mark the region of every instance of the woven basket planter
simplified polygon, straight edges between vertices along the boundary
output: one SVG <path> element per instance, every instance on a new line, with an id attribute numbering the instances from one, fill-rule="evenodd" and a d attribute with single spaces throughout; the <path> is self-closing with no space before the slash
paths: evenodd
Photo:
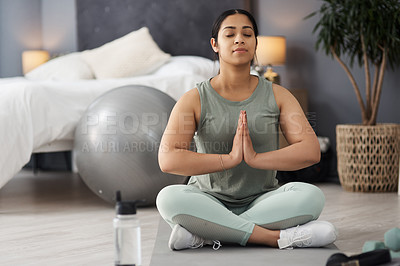
<path id="1" fill-rule="evenodd" d="M 400 144 L 400 125 L 394 124 L 379 124 L 375 126 L 351 125 L 337 125 L 336 129 L 338 168 L 339 179 L 344 190 L 356 192 L 393 192 L 398 190 Z"/>

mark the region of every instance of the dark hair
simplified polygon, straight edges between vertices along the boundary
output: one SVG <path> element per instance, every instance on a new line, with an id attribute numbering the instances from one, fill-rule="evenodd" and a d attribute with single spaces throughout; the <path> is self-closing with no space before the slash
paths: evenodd
<path id="1" fill-rule="evenodd" d="M 257 42 L 258 30 L 257 24 L 252 14 L 245 10 L 239 9 L 231 9 L 222 13 L 215 21 L 213 25 L 211 34 L 211 38 L 214 38 L 217 43 L 218 39 L 218 33 L 220 29 L 222 23 L 228 16 L 236 14 L 242 14 L 247 16 L 252 24 L 256 40 Z M 214 54 L 218 55 L 218 52 Z"/>

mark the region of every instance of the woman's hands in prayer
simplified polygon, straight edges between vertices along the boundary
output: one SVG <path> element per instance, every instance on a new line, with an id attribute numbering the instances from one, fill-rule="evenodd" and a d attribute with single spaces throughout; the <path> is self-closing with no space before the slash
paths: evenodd
<path id="1" fill-rule="evenodd" d="M 252 166 L 252 162 L 255 158 L 257 154 L 254 150 L 248 126 L 247 120 L 247 116 L 246 111 L 240 111 L 244 113 L 242 114 L 243 118 L 243 153 L 244 161 L 250 166 Z"/>
<path id="2" fill-rule="evenodd" d="M 243 159 L 244 158 L 243 153 L 243 129 L 244 131 L 243 122 L 243 117 L 242 112 L 244 111 L 241 111 L 238 121 L 236 132 L 235 136 L 233 141 L 232 150 L 229 154 L 230 158 L 232 161 L 234 166 L 238 165 Z"/>
<path id="3" fill-rule="evenodd" d="M 230 157 L 235 166 L 239 164 L 244 160 L 250 167 L 253 161 L 257 154 L 254 150 L 250 136 L 250 133 L 248 128 L 246 111 L 240 111 L 236 133 L 233 142 L 232 150 L 229 154 Z"/>

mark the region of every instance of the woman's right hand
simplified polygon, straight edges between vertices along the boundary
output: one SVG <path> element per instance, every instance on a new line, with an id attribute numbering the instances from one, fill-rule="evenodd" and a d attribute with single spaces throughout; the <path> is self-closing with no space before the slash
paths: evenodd
<path id="1" fill-rule="evenodd" d="M 233 167 L 239 164 L 244 159 L 243 150 L 243 119 L 244 113 L 245 112 L 241 111 L 239 116 L 238 123 L 235 136 L 233 142 L 232 149 L 229 155 L 231 162 L 233 164 L 232 168 Z"/>

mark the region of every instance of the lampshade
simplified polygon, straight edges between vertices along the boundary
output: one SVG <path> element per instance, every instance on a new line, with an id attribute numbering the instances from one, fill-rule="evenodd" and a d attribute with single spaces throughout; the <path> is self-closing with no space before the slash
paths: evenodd
<path id="1" fill-rule="evenodd" d="M 27 50 L 29 51 L 24 51 L 22 54 L 22 61 L 23 73 L 25 74 L 29 72 L 38 66 L 48 61 L 50 57 L 48 52 L 43 50 Z"/>
<path id="2" fill-rule="evenodd" d="M 256 53 L 257 61 L 258 65 L 284 65 L 286 58 L 286 38 L 282 36 L 258 36 L 258 43 Z"/>

